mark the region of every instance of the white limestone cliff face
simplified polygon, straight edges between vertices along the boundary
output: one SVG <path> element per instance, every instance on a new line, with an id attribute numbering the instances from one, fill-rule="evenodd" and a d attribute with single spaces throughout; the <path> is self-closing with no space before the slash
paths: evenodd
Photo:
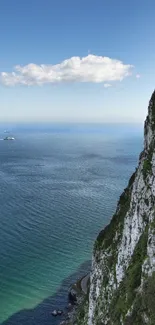
<path id="1" fill-rule="evenodd" d="M 136 311 L 137 302 L 141 299 L 143 304 L 145 300 L 145 295 L 149 287 L 149 282 L 155 271 L 155 139 L 155 91 L 149 103 L 148 116 L 145 123 L 144 138 L 144 150 L 141 154 L 139 160 L 139 165 L 135 173 L 130 180 L 127 188 L 121 197 L 115 214 L 109 226 L 101 232 L 97 239 L 95 244 L 92 262 L 92 268 L 90 286 L 88 320 L 88 325 L 119 325 L 134 324 L 133 319 L 136 319 L 135 324 L 146 324 L 153 325 L 154 316 L 150 305 L 143 309 L 139 315 L 138 307 Z"/>

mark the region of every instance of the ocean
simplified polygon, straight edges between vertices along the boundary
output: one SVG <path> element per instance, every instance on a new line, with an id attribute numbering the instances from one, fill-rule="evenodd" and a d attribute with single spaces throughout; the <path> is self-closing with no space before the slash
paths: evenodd
<path id="1" fill-rule="evenodd" d="M 87 272 L 90 267 L 90 262 L 94 240 L 99 232 L 110 220 L 115 210 L 120 194 L 127 185 L 130 175 L 134 172 L 142 146 L 143 141 L 142 126 L 122 125 L 54 125 L 22 125 L 10 126 L 10 134 L 4 134 L 4 126 L 0 125 L 0 138 L 10 135 L 15 137 L 15 141 L 0 141 L 0 269 L 0 324 L 7 325 L 19 324 L 24 325 L 55 325 L 59 324 L 61 317 L 53 318 L 51 313 L 54 308 L 64 308 L 67 304 L 67 294 L 69 286 L 79 277 Z"/>

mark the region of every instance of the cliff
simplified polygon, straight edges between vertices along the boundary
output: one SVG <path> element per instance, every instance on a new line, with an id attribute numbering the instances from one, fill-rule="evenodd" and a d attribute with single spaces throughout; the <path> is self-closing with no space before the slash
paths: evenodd
<path id="1" fill-rule="evenodd" d="M 144 149 L 139 158 L 139 164 L 135 172 L 131 177 L 127 187 L 120 197 L 116 211 L 110 223 L 105 229 L 101 231 L 95 243 L 92 261 L 92 270 L 90 280 L 90 287 L 89 298 L 86 297 L 79 309 L 74 324 L 79 325 L 142 325 L 144 324 L 155 325 L 155 225 L 155 92 L 154 92 L 149 103 L 148 112 L 144 128 Z"/>

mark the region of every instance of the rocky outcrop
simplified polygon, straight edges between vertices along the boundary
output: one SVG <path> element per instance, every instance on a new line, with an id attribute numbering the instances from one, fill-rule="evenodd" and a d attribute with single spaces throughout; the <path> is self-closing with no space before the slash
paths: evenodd
<path id="1" fill-rule="evenodd" d="M 151 325 L 155 324 L 155 221 L 155 91 L 150 101 L 144 129 L 144 149 L 139 158 L 139 164 L 137 169 L 130 179 L 127 187 L 120 197 L 116 211 L 110 223 L 105 229 L 101 231 L 95 243 L 92 262 L 92 269 L 90 281 L 90 288 L 89 299 L 83 305 L 83 314 L 77 318 L 75 324 L 90 325 L 140 325 L 147 324 Z"/>

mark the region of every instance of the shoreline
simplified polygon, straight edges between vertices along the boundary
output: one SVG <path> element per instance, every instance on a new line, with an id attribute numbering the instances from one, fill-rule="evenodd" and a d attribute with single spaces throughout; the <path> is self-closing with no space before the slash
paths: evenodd
<path id="1" fill-rule="evenodd" d="M 87 273 L 71 285 L 68 292 L 68 306 L 66 307 L 67 311 L 64 311 L 62 315 L 62 319 L 60 319 L 59 325 L 67 325 L 72 324 L 78 308 L 81 303 L 88 293 L 90 277 L 90 272 L 87 272 Z"/>

